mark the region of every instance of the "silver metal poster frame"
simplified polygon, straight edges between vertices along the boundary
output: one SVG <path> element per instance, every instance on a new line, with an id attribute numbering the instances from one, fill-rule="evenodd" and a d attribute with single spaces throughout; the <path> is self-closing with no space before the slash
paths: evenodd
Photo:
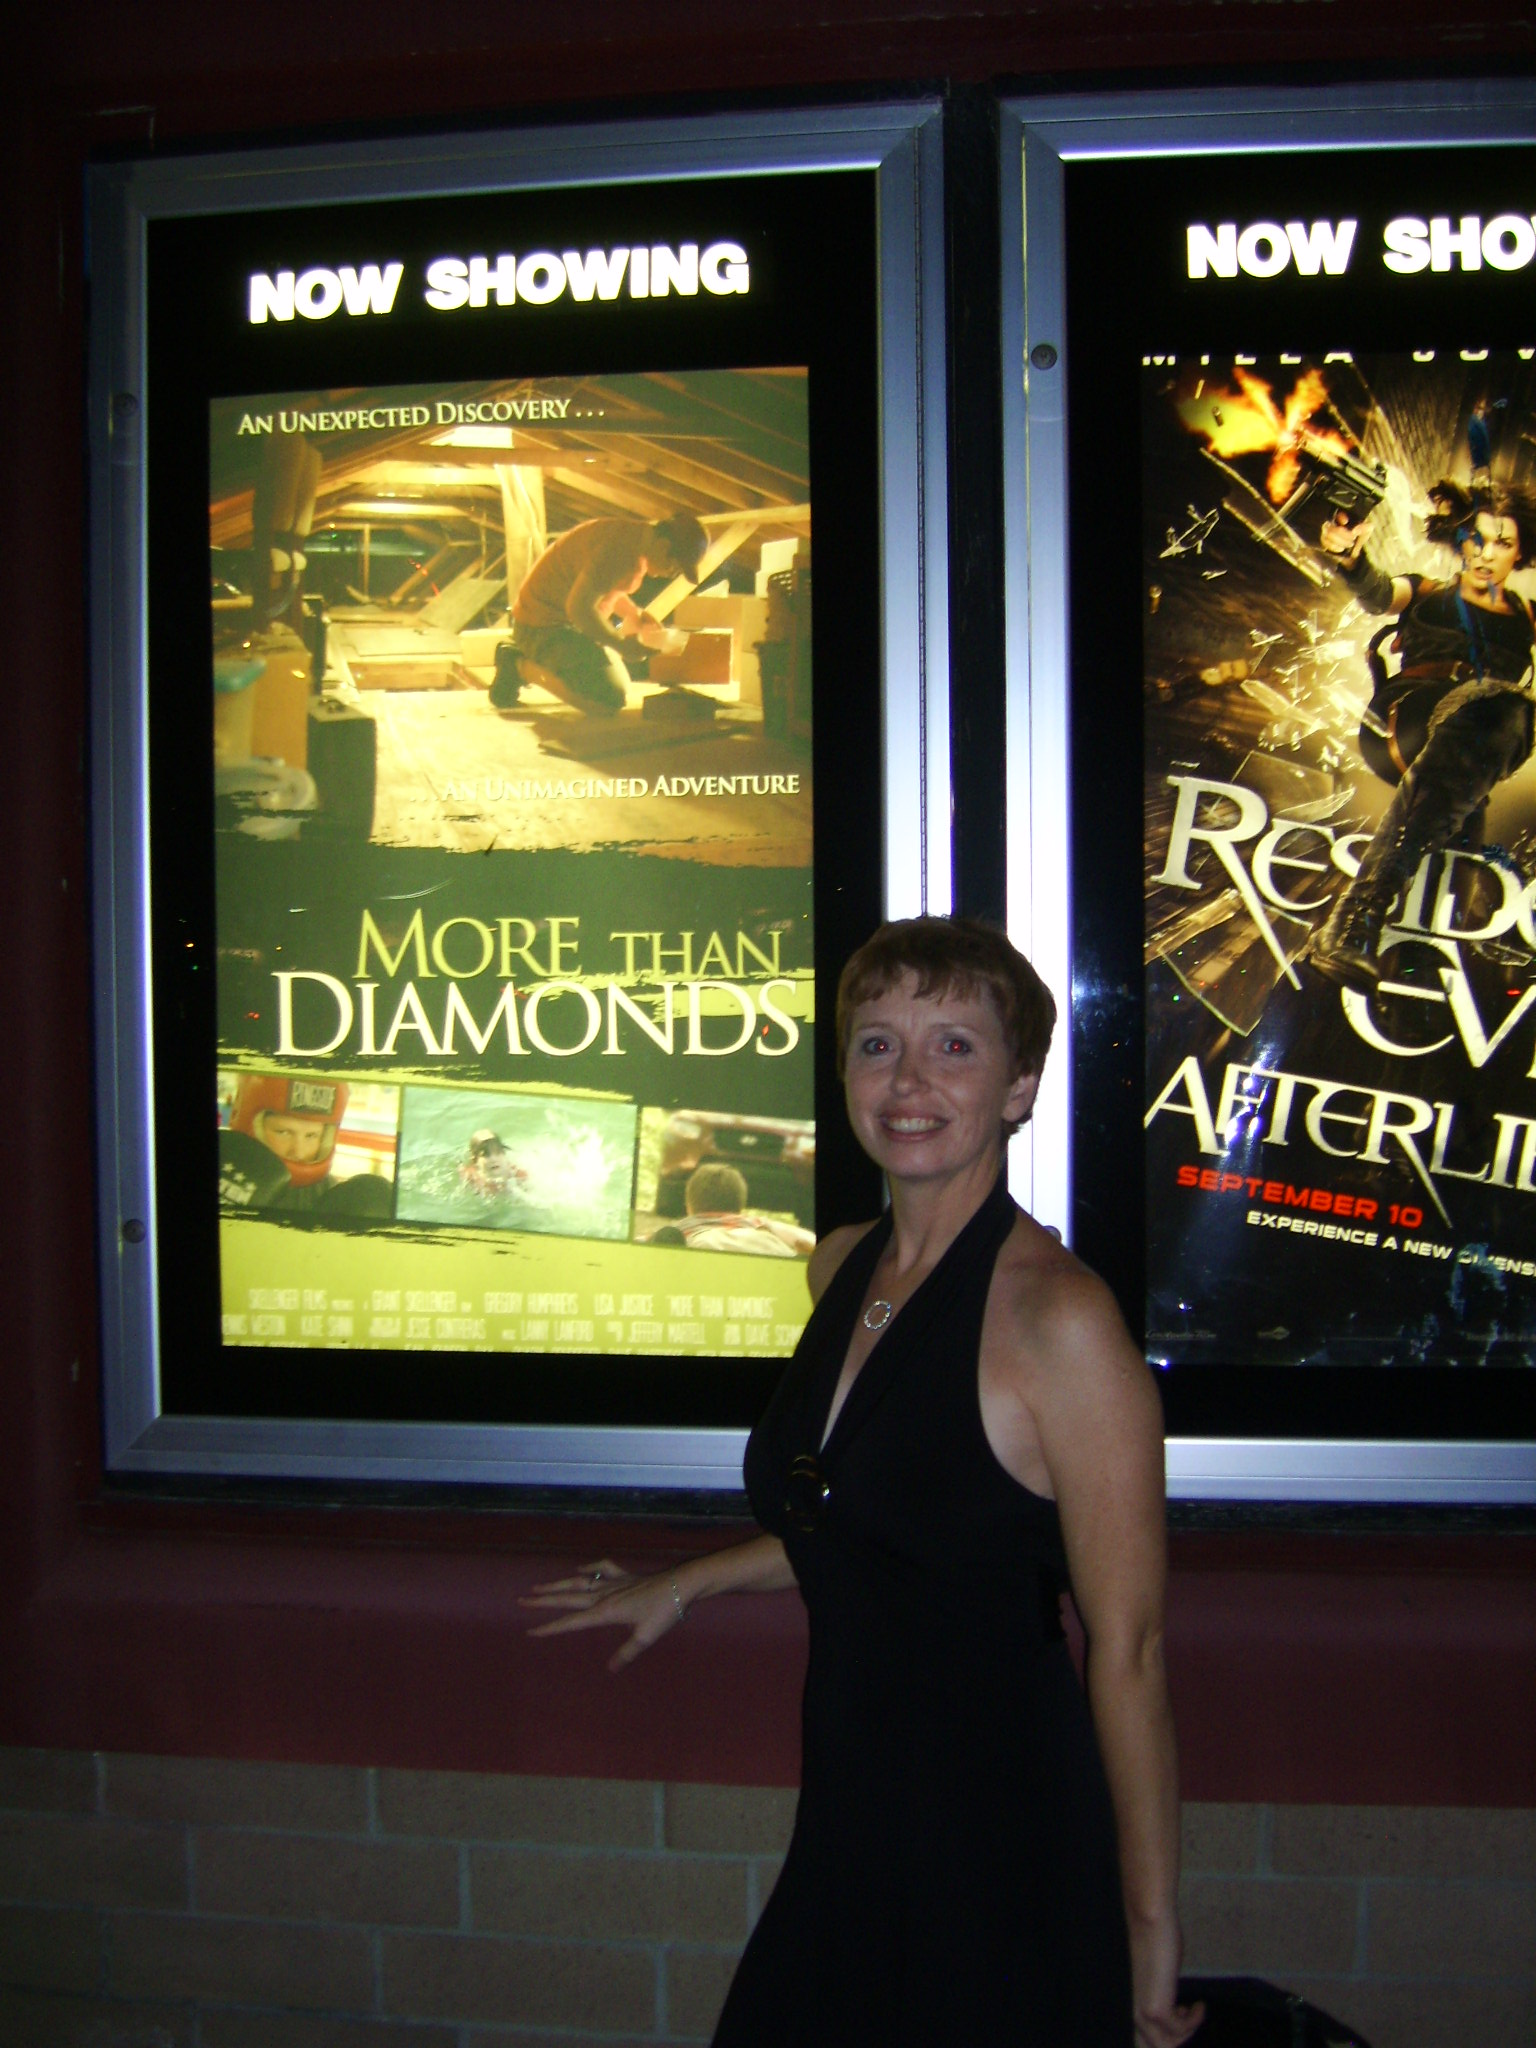
<path id="1" fill-rule="evenodd" d="M 894 916 L 950 908 L 949 726 L 941 119 L 934 101 L 278 149 L 95 167 L 89 175 L 92 759 L 99 1197 L 106 1458 L 111 1472 L 726 1490 L 739 1488 L 743 1431 L 341 1423 L 167 1416 L 161 1412 L 149 932 L 145 426 L 145 244 L 153 219 L 488 191 L 867 168 L 876 174 L 879 261 L 881 590 L 885 905 Z"/>
<path id="2" fill-rule="evenodd" d="M 1068 392 L 1071 373 L 1066 332 L 1064 172 L 1072 160 L 1254 153 L 1313 148 L 1364 150 L 1536 140 L 1536 94 L 1527 81 L 1477 81 L 1319 90 L 1288 88 L 1020 99 L 1001 107 L 1001 255 L 1007 696 L 1007 881 L 1010 932 L 1059 996 L 1073 992 L 1069 712 Z M 1536 1503 L 1536 1444 L 1238 1439 L 1170 1439 L 1167 1449 L 1168 1491 L 1175 1497 L 1239 1500 Z M 1040 1219 L 1070 1236 L 1072 1093 L 1070 1042 L 1064 1031 L 1031 1126 L 1014 1144 L 1011 1177 L 1015 1193 Z"/>

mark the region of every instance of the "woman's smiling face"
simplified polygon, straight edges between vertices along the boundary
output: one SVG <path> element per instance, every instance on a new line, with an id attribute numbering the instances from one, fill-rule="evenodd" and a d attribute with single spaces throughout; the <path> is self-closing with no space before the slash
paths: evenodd
<path id="1" fill-rule="evenodd" d="M 1000 1162 L 1005 1125 L 1022 1121 L 1032 1103 L 1038 1076 L 1019 1076 L 996 1009 L 988 995 L 965 996 L 951 992 L 919 997 L 915 977 L 909 974 L 891 988 L 854 1007 L 848 1041 L 846 1091 L 850 1121 L 862 1147 L 894 1180 L 949 1177 L 985 1161 Z"/>

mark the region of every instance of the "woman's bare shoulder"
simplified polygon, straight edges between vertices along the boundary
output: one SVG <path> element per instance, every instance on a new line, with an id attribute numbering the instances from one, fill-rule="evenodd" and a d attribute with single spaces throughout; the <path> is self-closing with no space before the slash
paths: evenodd
<path id="1" fill-rule="evenodd" d="M 1021 1215 L 1004 1247 L 995 1274 L 994 1303 L 1021 1365 L 1037 1371 L 1070 1362 L 1078 1370 L 1085 1356 L 1123 1366 L 1126 1352 L 1136 1355 L 1113 1295 L 1107 1284 L 1059 1241 L 1027 1215 Z"/>
<path id="2" fill-rule="evenodd" d="M 818 1301 L 838 1269 L 854 1247 L 876 1225 L 872 1221 L 862 1224 L 839 1226 L 818 1242 L 808 1261 L 807 1283 L 813 1303 Z"/>

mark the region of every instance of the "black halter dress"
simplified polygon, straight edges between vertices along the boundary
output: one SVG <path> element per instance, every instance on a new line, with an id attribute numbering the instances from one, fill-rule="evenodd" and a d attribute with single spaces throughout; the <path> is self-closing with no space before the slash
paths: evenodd
<path id="1" fill-rule="evenodd" d="M 1056 1508 L 1006 1475 L 985 1437 L 978 1399 L 979 1337 L 993 1266 L 1018 1214 L 1001 1182 L 871 1350 L 824 1445 L 820 1442 L 856 1316 L 891 1225 L 886 1218 L 854 1248 L 832 1280 L 746 1453 L 746 1483 L 757 1519 L 784 1541 L 810 1616 L 810 1658 L 804 1698 L 802 1787 L 793 1839 L 777 1885 L 745 1953 L 714 2038 L 718 2048 L 1131 2048 L 1131 1996 L 1113 1817 L 1090 1717 L 1059 1624 L 1065 1562 Z"/>

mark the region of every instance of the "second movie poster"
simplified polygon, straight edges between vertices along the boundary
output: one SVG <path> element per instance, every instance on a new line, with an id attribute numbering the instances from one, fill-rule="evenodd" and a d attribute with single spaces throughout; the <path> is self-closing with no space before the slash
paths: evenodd
<path id="1" fill-rule="evenodd" d="M 1143 581 L 1149 1354 L 1176 1363 L 1519 1366 L 1536 1360 L 1536 765 L 1531 761 L 1533 600 L 1536 595 L 1536 368 L 1531 352 L 1469 348 L 1358 356 L 1349 352 L 1150 360 L 1143 369 Z"/>
<path id="2" fill-rule="evenodd" d="M 806 1312 L 803 1260 L 813 1241 L 811 563 L 806 371 L 774 368 L 270 394 L 215 401 L 210 421 L 215 800 L 222 1296 L 226 1344 L 770 1356 L 791 1349 Z"/>

